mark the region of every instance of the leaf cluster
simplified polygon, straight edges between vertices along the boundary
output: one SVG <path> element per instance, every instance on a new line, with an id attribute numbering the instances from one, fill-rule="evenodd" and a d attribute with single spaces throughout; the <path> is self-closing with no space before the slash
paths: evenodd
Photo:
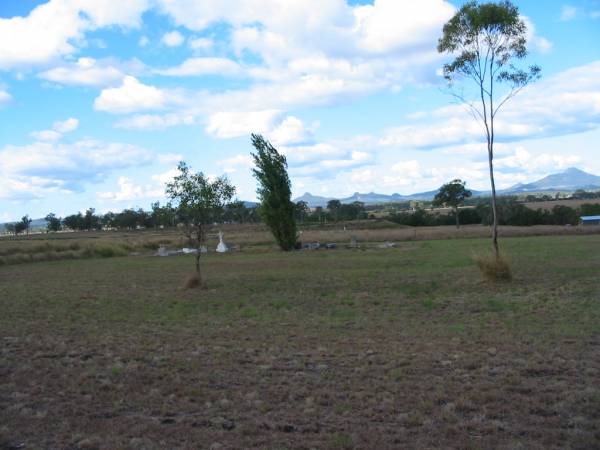
<path id="1" fill-rule="evenodd" d="M 226 205 L 235 194 L 236 189 L 225 176 L 218 177 L 212 181 L 201 172 L 192 173 L 190 167 L 182 160 L 177 167 L 178 174 L 166 187 L 166 194 L 177 206 L 177 212 L 179 217 L 185 224 L 194 226 L 207 225 L 219 220 Z"/>
<path id="2" fill-rule="evenodd" d="M 455 208 L 463 204 L 466 199 L 472 196 L 472 192 L 465 187 L 466 183 L 458 178 L 441 186 L 438 192 L 435 196 L 432 203 L 437 206 L 447 206 Z"/>
<path id="3" fill-rule="evenodd" d="M 454 60 L 444 65 L 444 76 L 450 82 L 460 75 L 472 78 L 480 85 L 488 78 L 498 82 L 506 82 L 514 89 L 524 86 L 540 77 L 540 68 L 534 65 L 525 70 L 514 65 L 514 61 L 527 57 L 526 38 L 527 26 L 519 14 L 518 8 L 509 1 L 505 0 L 497 3 L 486 3 L 480 4 L 475 1 L 468 2 L 444 25 L 442 37 L 438 40 L 438 52 L 454 54 Z"/>

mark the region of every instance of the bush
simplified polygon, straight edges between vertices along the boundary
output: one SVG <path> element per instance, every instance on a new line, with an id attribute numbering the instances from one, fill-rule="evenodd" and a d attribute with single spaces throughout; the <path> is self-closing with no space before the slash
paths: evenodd
<path id="1" fill-rule="evenodd" d="M 185 289 L 193 289 L 198 287 L 201 285 L 201 281 L 200 276 L 196 273 L 195 273 L 191 275 L 186 279 L 184 286 Z"/>
<path id="2" fill-rule="evenodd" d="M 501 254 L 497 256 L 491 253 L 474 255 L 473 258 L 480 270 L 484 278 L 490 281 L 496 282 L 501 281 L 509 281 L 512 279 L 512 275 L 509 263 L 505 256 Z"/>

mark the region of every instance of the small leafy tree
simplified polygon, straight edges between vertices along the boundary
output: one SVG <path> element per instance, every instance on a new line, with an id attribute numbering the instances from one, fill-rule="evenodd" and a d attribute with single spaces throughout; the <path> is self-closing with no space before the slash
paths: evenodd
<path id="1" fill-rule="evenodd" d="M 74 231 L 78 230 L 82 230 L 84 227 L 84 220 L 83 216 L 80 211 L 79 213 L 70 215 L 65 217 L 63 221 L 64 225 L 70 229 Z"/>
<path id="2" fill-rule="evenodd" d="M 305 221 L 306 216 L 310 213 L 310 209 L 307 202 L 301 200 L 297 202 L 296 201 L 295 207 L 296 213 L 296 217 L 299 222 L 302 223 Z"/>
<path id="3" fill-rule="evenodd" d="M 336 222 L 339 220 L 340 212 L 342 205 L 340 201 L 341 200 L 334 199 L 330 200 L 329 200 L 327 204 L 327 208 L 333 217 L 334 221 Z"/>
<path id="4" fill-rule="evenodd" d="M 21 224 L 20 228 L 23 232 L 24 230 L 28 236 L 29 235 L 30 227 L 31 227 L 32 219 L 27 215 L 26 215 L 22 217 L 20 224 Z"/>
<path id="5" fill-rule="evenodd" d="M 182 160 L 177 169 L 179 173 L 166 187 L 166 194 L 176 204 L 178 215 L 184 226 L 184 232 L 190 244 L 194 246 L 197 251 L 195 260 L 196 270 L 201 285 L 202 283 L 200 265 L 201 247 L 205 243 L 207 226 L 222 219 L 224 209 L 235 193 L 236 189 L 224 175 L 212 181 L 201 172 L 192 173 L 190 167 Z"/>
<path id="6" fill-rule="evenodd" d="M 261 203 L 260 212 L 264 221 L 270 229 L 281 249 L 285 251 L 293 250 L 297 242 L 297 227 L 295 219 L 295 205 L 291 200 L 291 185 L 287 171 L 287 164 L 285 156 L 280 154 L 271 144 L 260 135 L 252 134 L 252 144 L 257 152 L 252 154 L 256 166 L 252 171 L 259 184 L 257 193 Z"/>
<path id="7" fill-rule="evenodd" d="M 55 216 L 57 215 L 53 213 L 49 213 L 45 218 L 46 223 L 47 231 L 56 232 L 60 230 L 62 219 Z"/>
<path id="8" fill-rule="evenodd" d="M 16 223 L 9 223 L 5 224 L 5 229 L 7 233 L 16 235 Z"/>
<path id="9" fill-rule="evenodd" d="M 458 208 L 463 204 L 466 199 L 472 196 L 472 192 L 465 187 L 465 182 L 459 179 L 456 179 L 440 187 L 434 198 L 432 203 L 436 206 L 444 206 L 452 208 L 455 216 L 456 223 L 456 227 L 460 228 L 459 213 Z"/>
<path id="10" fill-rule="evenodd" d="M 27 228 L 27 224 L 22 221 L 21 221 L 14 223 L 14 231 L 15 235 L 18 235 L 24 232 Z"/>
<path id="11" fill-rule="evenodd" d="M 520 16 L 517 7 L 507 0 L 496 3 L 481 3 L 470 1 L 462 6 L 459 10 L 443 27 L 443 34 L 438 43 L 438 52 L 450 54 L 454 59 L 443 67 L 445 78 L 451 83 L 464 78 L 475 84 L 475 101 L 471 101 L 463 94 L 453 94 L 462 102 L 468 106 L 474 118 L 483 125 L 486 138 L 492 196 L 493 223 L 492 230 L 492 237 L 495 256 L 499 257 L 497 237 L 497 207 L 493 165 L 495 134 L 495 119 L 502 106 L 528 84 L 540 77 L 540 68 L 534 65 L 525 69 L 515 66 L 515 62 L 526 57 L 526 24 Z M 498 86 L 504 83 L 508 87 L 499 97 Z"/>

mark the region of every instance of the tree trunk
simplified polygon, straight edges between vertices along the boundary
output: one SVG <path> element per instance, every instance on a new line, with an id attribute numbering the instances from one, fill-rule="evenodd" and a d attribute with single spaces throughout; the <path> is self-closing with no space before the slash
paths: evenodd
<path id="1" fill-rule="evenodd" d="M 202 279 L 200 267 L 201 247 L 198 247 L 196 255 L 195 262 L 196 271 L 199 281 L 199 285 L 202 285 Z"/>
<path id="2" fill-rule="evenodd" d="M 455 207 L 455 212 L 456 228 L 458 229 L 460 228 L 459 217 L 459 212 L 458 207 Z"/>
<path id="3" fill-rule="evenodd" d="M 489 165 L 490 177 L 492 193 L 492 210 L 493 214 L 492 235 L 493 245 L 494 251 L 496 258 L 499 258 L 499 249 L 497 236 L 498 236 L 497 228 L 498 224 L 497 209 L 496 193 L 494 176 L 493 171 L 493 155 L 492 150 L 491 148 L 488 149 Z"/>

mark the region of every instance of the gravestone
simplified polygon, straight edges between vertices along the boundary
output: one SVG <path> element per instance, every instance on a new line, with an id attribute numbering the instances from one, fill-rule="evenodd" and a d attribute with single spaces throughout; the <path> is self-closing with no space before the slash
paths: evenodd
<path id="1" fill-rule="evenodd" d="M 228 246 L 224 243 L 223 238 L 223 234 L 220 230 L 219 233 L 219 243 L 217 246 L 216 251 L 220 253 L 223 253 L 228 251 L 229 250 Z"/>

